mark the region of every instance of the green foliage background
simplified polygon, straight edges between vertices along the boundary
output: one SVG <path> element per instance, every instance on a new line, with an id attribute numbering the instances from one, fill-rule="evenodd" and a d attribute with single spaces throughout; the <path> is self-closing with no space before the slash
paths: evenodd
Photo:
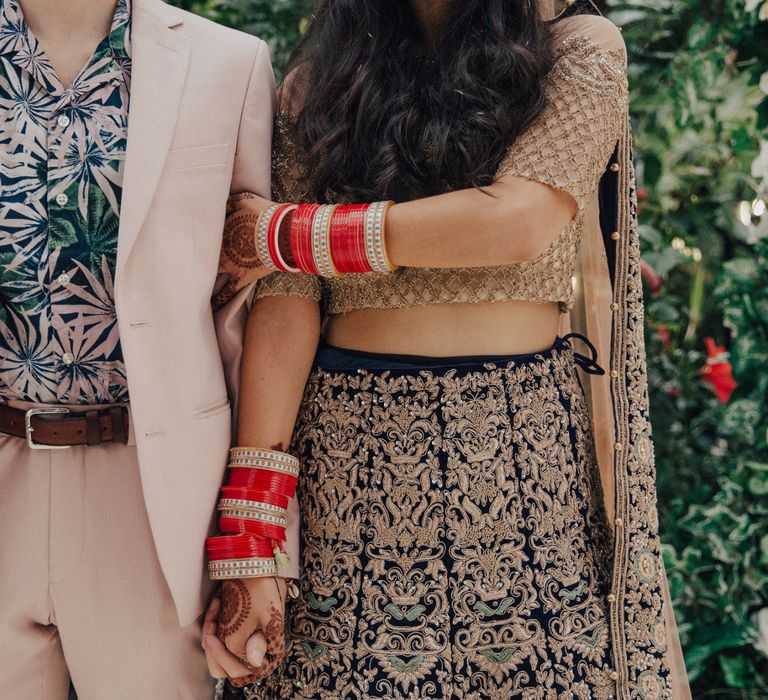
<path id="1" fill-rule="evenodd" d="M 623 30 L 629 48 L 633 119 L 642 210 L 641 215 L 644 258 L 661 277 L 661 290 L 647 293 L 649 362 L 658 469 L 662 538 L 686 659 L 696 698 L 768 698 L 768 378 L 768 237 L 768 215 L 748 217 L 750 204 L 767 198 L 768 144 L 763 165 L 752 170 L 768 131 L 768 2 L 758 0 L 610 0 L 608 13 Z M 269 42 L 278 73 L 301 35 L 313 5 L 312 0 L 178 0 L 177 5 L 260 36 Z M 721 404 L 699 374 L 706 360 L 703 341 L 708 335 L 729 348 L 739 386 L 728 404 Z M 747 202 L 747 215 L 739 221 L 738 203 Z M 757 623 L 762 609 L 763 631 Z"/>

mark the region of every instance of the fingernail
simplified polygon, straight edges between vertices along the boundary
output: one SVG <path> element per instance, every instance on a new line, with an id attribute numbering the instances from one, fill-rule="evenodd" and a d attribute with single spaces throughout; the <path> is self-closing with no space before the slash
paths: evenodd
<path id="1" fill-rule="evenodd" d="M 260 667 L 264 659 L 264 653 L 257 651 L 256 652 L 252 652 L 248 654 L 248 659 L 250 664 L 255 667 Z"/>

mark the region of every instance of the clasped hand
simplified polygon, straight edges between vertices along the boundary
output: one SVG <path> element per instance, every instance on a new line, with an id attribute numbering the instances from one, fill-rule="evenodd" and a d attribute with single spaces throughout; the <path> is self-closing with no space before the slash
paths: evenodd
<path id="1" fill-rule="evenodd" d="M 210 674 L 216 678 L 228 678 L 236 688 L 252 684 L 268 676 L 280 665 L 286 654 L 285 616 L 286 580 L 280 576 L 251 579 L 236 579 L 224 582 L 212 601 L 206 613 L 203 626 L 203 645 Z"/>
<path id="2" fill-rule="evenodd" d="M 213 301 L 215 308 L 219 308 L 229 302 L 240 290 L 270 274 L 271 270 L 265 266 L 256 249 L 255 231 L 259 216 L 274 203 L 251 193 L 241 193 L 230 197 L 227 206 L 227 213 L 218 272 L 227 276 L 227 281 L 223 288 L 217 293 Z"/>

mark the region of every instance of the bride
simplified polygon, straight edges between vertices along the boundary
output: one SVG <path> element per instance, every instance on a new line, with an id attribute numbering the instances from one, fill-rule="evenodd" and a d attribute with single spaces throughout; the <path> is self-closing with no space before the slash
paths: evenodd
<path id="1" fill-rule="evenodd" d="M 230 275 L 230 294 L 256 280 L 243 360 L 238 445 L 232 466 L 243 471 L 245 449 L 259 449 L 276 461 L 296 458 L 298 486 L 287 510 L 298 518 L 301 548 L 288 527 L 294 572 L 268 568 L 225 583 L 208 614 L 205 642 L 212 671 L 233 681 L 245 698 L 541 698 L 650 699 L 690 698 L 659 547 L 653 457 L 648 414 L 634 181 L 627 110 L 626 55 L 620 31 L 584 0 L 573 3 L 555 19 L 547 2 L 492 0 L 326 0 L 315 15 L 280 93 L 274 152 L 274 203 L 252 196 L 236 198 L 221 268 Z M 300 568 L 297 595 L 285 602 L 285 579 Z M 244 531 L 255 548 L 260 535 L 239 525 L 221 537 Z M 283 616 L 291 646 L 283 646 Z"/>

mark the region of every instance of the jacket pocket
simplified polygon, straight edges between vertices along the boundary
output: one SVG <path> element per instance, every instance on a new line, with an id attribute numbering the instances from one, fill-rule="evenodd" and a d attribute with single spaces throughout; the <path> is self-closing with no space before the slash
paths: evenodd
<path id="1" fill-rule="evenodd" d="M 231 144 L 213 144 L 202 146 L 183 148 L 174 148 L 169 151 L 166 159 L 165 172 L 174 172 L 229 165 L 233 155 Z"/>

